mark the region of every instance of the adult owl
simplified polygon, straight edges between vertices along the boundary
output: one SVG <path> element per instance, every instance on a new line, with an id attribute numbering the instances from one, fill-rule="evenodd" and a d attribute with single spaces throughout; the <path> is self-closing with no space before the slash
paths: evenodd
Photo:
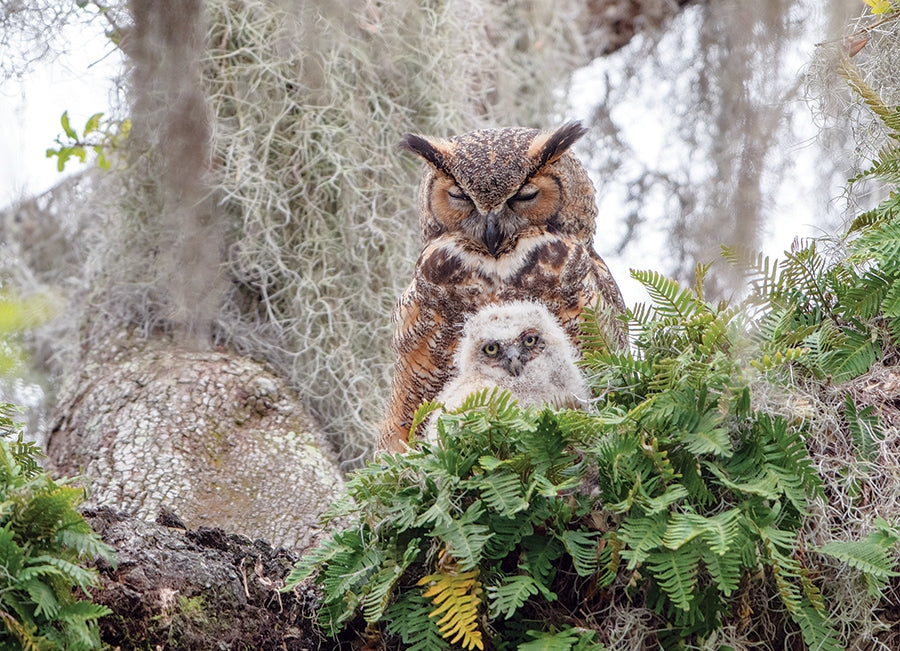
<path id="1" fill-rule="evenodd" d="M 579 353 L 556 319 L 543 304 L 530 301 L 512 301 L 485 306 L 466 320 L 461 339 L 454 356 L 455 376 L 448 381 L 436 398 L 449 411 L 459 408 L 468 396 L 477 391 L 496 387 L 509 390 L 520 406 L 547 405 L 559 408 L 585 408 L 591 396 L 576 363 Z M 429 425 L 426 435 L 433 442 L 437 439 L 433 422 Z"/>
<path id="2" fill-rule="evenodd" d="M 423 245 L 412 281 L 400 299 L 394 314 L 396 327 L 392 343 L 397 355 L 387 416 L 381 430 L 381 448 L 404 450 L 413 414 L 422 401 L 434 399 L 453 372 L 453 358 L 465 318 L 486 304 L 522 299 L 542 302 L 559 321 L 572 341 L 577 342 L 579 317 L 585 307 L 597 305 L 611 316 L 625 309 L 622 296 L 607 267 L 592 247 L 597 215 L 593 185 L 579 160 L 568 150 L 587 130 L 576 121 L 549 132 L 518 127 L 478 130 L 444 140 L 409 134 L 402 139 L 401 147 L 422 157 L 426 163 L 418 200 Z M 624 345 L 624 332 L 610 319 L 610 341 Z"/>

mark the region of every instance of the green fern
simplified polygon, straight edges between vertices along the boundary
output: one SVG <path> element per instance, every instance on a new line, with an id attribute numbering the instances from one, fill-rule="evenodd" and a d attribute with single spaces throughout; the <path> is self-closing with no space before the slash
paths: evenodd
<path id="1" fill-rule="evenodd" d="M 876 460 L 878 456 L 878 444 L 883 438 L 879 417 L 872 404 L 862 409 L 857 409 L 854 399 L 849 394 L 845 397 L 843 415 L 856 450 L 857 457 L 862 461 L 871 462 Z"/>
<path id="2" fill-rule="evenodd" d="M 431 601 L 415 591 L 406 591 L 399 596 L 396 602 L 390 605 L 385 614 L 387 632 L 400 638 L 406 651 L 442 651 L 450 649 L 450 644 L 442 635 L 433 618 L 429 617 L 434 608 Z"/>
<path id="3" fill-rule="evenodd" d="M 81 564 L 100 557 L 114 564 L 113 550 L 96 535 L 76 509 L 83 497 L 83 490 L 53 481 L 40 467 L 37 461 L 39 454 L 34 444 L 23 441 L 19 426 L 13 420 L 14 409 L 9 405 L 0 405 L 0 562 L 4 569 L 0 582 L 0 648 L 84 650 L 100 648 L 97 620 L 112 611 L 82 598 L 99 583 L 97 571 Z"/>
<path id="4" fill-rule="evenodd" d="M 696 545 L 689 544 L 675 550 L 665 548 L 648 553 L 646 564 L 655 579 L 675 607 L 684 611 L 691 610 L 694 598 L 694 591 L 698 578 L 698 569 L 700 557 L 700 548 Z"/>
<path id="5" fill-rule="evenodd" d="M 900 531 L 881 518 L 875 521 L 876 528 L 864 539 L 857 541 L 830 541 L 819 547 L 817 551 L 859 571 L 864 578 L 869 596 L 880 598 L 890 578 L 900 576 L 894 569 L 893 552 L 900 541 Z"/>
<path id="6" fill-rule="evenodd" d="M 515 615 L 530 598 L 541 593 L 543 585 L 527 574 L 520 574 L 503 577 L 501 584 L 489 586 L 487 590 L 490 603 L 489 613 L 492 618 L 498 618 L 509 619 Z"/>
<path id="7" fill-rule="evenodd" d="M 416 416 L 416 425 L 434 417 L 438 443 L 421 442 L 406 454 L 383 455 L 349 477 L 348 496 L 329 512 L 339 528 L 304 558 L 288 578 L 288 587 L 309 579 L 322 589 L 319 621 L 331 635 L 355 620 L 382 627 L 393 645 L 415 650 L 465 648 L 597 650 L 603 628 L 581 614 L 609 612 L 609 603 L 628 599 L 653 611 L 656 641 L 662 648 L 706 647 L 723 625 L 744 625 L 740 613 L 750 590 L 763 590 L 779 604 L 766 615 L 812 649 L 838 649 L 846 642 L 831 616 L 818 565 L 811 565 L 804 535 L 811 514 L 826 498 L 823 483 L 808 453 L 805 424 L 771 409 L 755 390 L 762 384 L 802 382 L 810 386 L 846 382 L 868 371 L 883 352 L 896 350 L 900 329 L 900 200 L 896 194 L 855 220 L 848 238 L 849 257 L 833 257 L 817 239 L 800 242 L 780 260 L 737 249 L 724 249 L 724 257 L 744 271 L 751 293 L 739 304 L 707 303 L 702 283 L 712 267 L 698 264 L 692 289 L 653 271 L 632 271 L 652 299 L 625 312 L 630 346 L 623 350 L 607 341 L 609 315 L 588 309 L 584 315 L 582 368 L 596 396 L 590 413 L 519 407 L 507 392 L 489 389 L 472 394 L 458 410 L 440 414 L 438 404 L 423 404 Z M 899 535 L 891 523 L 879 522 L 867 538 L 827 542 L 811 553 L 812 558 L 830 558 L 858 572 L 872 599 L 882 598 L 897 569 L 894 554 Z M 881 435 L 875 411 L 846 399 L 843 422 L 862 461 L 876 461 Z M 863 176 L 895 183 L 897 152 L 889 147 Z M 870 88 L 856 85 L 892 130 L 900 126 L 900 114 L 884 106 Z"/>
<path id="8" fill-rule="evenodd" d="M 595 641 L 596 635 L 595 631 L 577 628 L 571 628 L 557 632 L 528 631 L 528 635 L 534 639 L 518 645 L 517 651 L 602 651 L 606 648 L 601 644 Z"/>

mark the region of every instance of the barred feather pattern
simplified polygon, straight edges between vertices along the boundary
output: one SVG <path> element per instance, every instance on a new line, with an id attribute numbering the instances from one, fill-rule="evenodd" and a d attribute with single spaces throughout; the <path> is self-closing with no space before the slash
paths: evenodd
<path id="1" fill-rule="evenodd" d="M 401 451 L 408 436 L 413 413 L 422 402 L 434 399 L 454 372 L 453 358 L 467 316 L 476 312 L 484 305 L 515 300 L 534 300 L 543 303 L 560 322 L 574 345 L 578 346 L 579 318 L 585 307 L 599 306 L 617 312 L 625 310 L 621 295 L 603 259 L 574 237 L 542 233 L 520 239 L 515 249 L 501 258 L 473 255 L 447 234 L 437 238 L 427 245 L 419 258 L 416 275 L 397 305 L 394 316 L 396 328 L 393 344 L 396 355 L 389 412 L 382 430 L 381 448 Z M 624 345 L 624 334 L 617 330 L 611 335 L 617 345 Z"/>
<path id="2" fill-rule="evenodd" d="M 567 150 L 582 131 L 576 122 L 549 134 L 531 129 L 483 130 L 448 140 L 432 141 L 419 136 L 407 138 L 404 145 L 422 156 L 427 164 L 419 199 L 423 245 L 412 281 L 395 306 L 393 346 L 396 358 L 387 415 L 381 430 L 380 449 L 404 450 L 413 414 L 422 402 L 433 400 L 454 372 L 454 356 L 466 318 L 487 304 L 519 300 L 540 301 L 559 320 L 573 344 L 578 345 L 580 315 L 589 306 L 614 315 L 626 308 L 614 278 L 592 245 L 597 213 L 593 187 L 578 159 Z M 612 324 L 608 337 L 615 346 L 625 345 L 624 331 Z M 494 241 L 487 219 L 494 219 Z M 484 162 L 479 174 L 474 160 Z M 494 148 L 487 154 L 479 148 Z M 479 147 L 477 155 L 467 151 Z M 513 162 L 516 156 L 526 160 Z"/>

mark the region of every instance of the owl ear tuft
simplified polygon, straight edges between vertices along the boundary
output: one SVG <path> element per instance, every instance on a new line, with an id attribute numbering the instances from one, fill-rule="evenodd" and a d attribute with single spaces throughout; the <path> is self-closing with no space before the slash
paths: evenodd
<path id="1" fill-rule="evenodd" d="M 529 154 L 537 157 L 536 170 L 557 160 L 578 140 L 588 132 L 587 128 L 582 125 L 580 121 L 571 121 L 552 132 L 537 136 L 529 149 Z"/>
<path id="2" fill-rule="evenodd" d="M 446 161 L 444 153 L 437 144 L 423 136 L 415 134 L 406 134 L 399 142 L 400 149 L 419 155 L 440 171 L 446 171 Z"/>

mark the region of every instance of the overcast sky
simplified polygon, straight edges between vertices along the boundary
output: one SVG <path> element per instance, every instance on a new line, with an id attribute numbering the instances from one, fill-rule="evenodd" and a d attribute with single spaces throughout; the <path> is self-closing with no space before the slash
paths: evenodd
<path id="1" fill-rule="evenodd" d="M 40 193 L 55 185 L 62 177 L 56 167 L 56 159 L 46 158 L 46 149 L 55 147 L 55 140 L 62 132 L 60 117 L 64 111 L 68 111 L 72 127 L 80 132 L 88 118 L 96 112 L 108 112 L 113 78 L 120 64 L 119 52 L 103 37 L 101 21 L 93 21 L 97 34 L 84 33 L 89 28 L 82 24 L 70 27 L 79 34 L 70 41 L 78 47 L 51 63 L 36 65 L 31 73 L 22 80 L 13 80 L 0 83 L 0 169 L 0 210 L 22 198 Z M 66 173 L 79 171 L 80 165 L 69 163 Z"/>
<path id="2" fill-rule="evenodd" d="M 86 34 L 84 25 L 72 26 L 78 32 L 72 40 L 79 47 L 49 64 L 37 66 L 25 80 L 5 82 L 0 89 L 0 124 L 5 125 L 0 134 L 0 210 L 22 198 L 44 192 L 62 179 L 54 158 L 47 158 L 45 152 L 62 132 L 59 119 L 64 110 L 69 112 L 71 126 L 80 132 L 89 116 L 98 112 L 108 113 L 114 86 L 111 82 L 120 67 L 120 54 L 103 35 L 101 21 L 93 21 L 97 34 Z M 809 169 L 811 179 L 795 178 L 781 192 L 771 213 L 781 217 L 767 224 L 764 249 L 766 254 L 779 258 L 794 238 L 822 234 L 822 197 L 811 194 L 820 191 L 813 183 L 816 129 L 808 109 L 800 103 L 793 109 L 810 124 L 804 138 L 782 144 L 782 154 L 799 160 L 799 169 Z M 659 113 L 666 113 L 665 107 L 659 107 L 650 88 L 646 94 L 632 98 L 628 105 L 617 107 L 625 129 L 623 133 L 638 155 L 650 160 L 660 156 L 658 143 L 662 140 L 647 129 L 655 125 L 662 129 L 663 120 Z M 630 251 L 617 258 L 602 250 L 629 304 L 647 299 L 639 284 L 629 278 L 629 267 L 664 269 L 660 254 L 666 250 L 666 233 L 647 229 L 641 235 L 640 254 Z M 591 111 L 590 89 L 594 84 L 592 77 L 608 74 L 625 52 L 596 60 L 574 77 L 570 118 L 585 118 Z M 797 75 L 807 63 L 820 27 L 810 25 L 809 42 L 794 44 Z M 616 189 L 607 188 L 608 195 L 600 198 L 601 214 L 618 215 Z M 69 163 L 66 173 L 78 172 L 83 167 L 74 161 Z M 624 224 L 606 224 L 603 228 L 622 229 Z M 687 11 L 675 24 L 689 19 Z M 841 192 L 835 187 L 833 197 Z M 812 20 L 820 26 L 823 21 Z M 656 253 L 643 255 L 648 250 Z"/>

